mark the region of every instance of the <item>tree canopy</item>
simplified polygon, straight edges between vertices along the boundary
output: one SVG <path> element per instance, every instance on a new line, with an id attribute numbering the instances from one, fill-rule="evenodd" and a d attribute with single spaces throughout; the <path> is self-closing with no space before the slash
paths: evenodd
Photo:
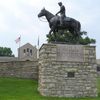
<path id="1" fill-rule="evenodd" d="M 87 36 L 87 32 L 85 31 L 80 32 L 80 36 L 78 37 L 75 36 L 68 31 L 64 30 L 63 31 L 61 30 L 55 33 L 52 33 L 50 36 L 48 33 L 47 37 L 47 41 L 50 42 L 62 43 L 71 44 L 80 44 L 84 45 L 91 44 L 95 44 L 96 42 L 96 40 L 94 39 L 92 39 Z"/>
<path id="2" fill-rule="evenodd" d="M 14 54 L 13 56 L 11 48 L 4 47 L 0 47 L 0 56 L 3 56 L 14 57 Z"/>

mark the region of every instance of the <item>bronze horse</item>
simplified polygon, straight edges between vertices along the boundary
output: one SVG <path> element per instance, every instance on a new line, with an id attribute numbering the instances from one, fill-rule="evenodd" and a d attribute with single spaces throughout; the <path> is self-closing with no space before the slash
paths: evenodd
<path id="1" fill-rule="evenodd" d="M 51 29 L 49 32 L 50 36 L 51 34 L 51 32 L 57 32 L 58 30 L 65 29 L 69 31 L 69 33 L 70 31 L 72 35 L 73 34 L 75 36 L 79 36 L 80 34 L 81 25 L 80 22 L 72 18 L 67 17 L 64 19 L 64 23 L 61 27 L 60 24 L 60 16 L 53 15 L 53 14 L 48 11 L 47 11 L 44 7 L 38 15 L 38 17 L 40 17 L 45 16 L 49 24 L 49 26 Z"/>

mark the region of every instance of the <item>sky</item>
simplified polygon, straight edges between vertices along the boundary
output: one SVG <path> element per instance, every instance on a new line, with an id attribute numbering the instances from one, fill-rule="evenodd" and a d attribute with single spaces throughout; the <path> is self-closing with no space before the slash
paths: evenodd
<path id="1" fill-rule="evenodd" d="M 12 50 L 15 56 L 17 56 L 17 49 L 19 46 L 19 44 L 16 44 L 15 40 L 20 36 L 21 36 L 21 42 L 20 44 L 21 46 L 27 43 L 30 43 L 35 46 L 36 45 L 37 47 L 38 37 L 39 36 L 40 47 L 43 43 L 47 43 L 46 33 L 47 35 L 50 29 L 49 28 L 48 22 L 43 22 L 47 20 L 45 19 L 40 19 L 44 21 L 41 21 L 37 16 L 38 14 L 44 6 L 45 8 L 45 9 L 53 13 L 54 14 L 56 14 L 59 10 L 58 2 L 62 2 L 66 8 L 66 16 L 71 17 L 81 22 L 81 28 L 82 32 L 83 30 L 87 32 L 89 37 L 97 40 L 96 41 L 95 47 L 96 45 L 96 55 L 97 59 L 100 58 L 100 0 L 0 0 L 0 47 L 10 47 Z"/>

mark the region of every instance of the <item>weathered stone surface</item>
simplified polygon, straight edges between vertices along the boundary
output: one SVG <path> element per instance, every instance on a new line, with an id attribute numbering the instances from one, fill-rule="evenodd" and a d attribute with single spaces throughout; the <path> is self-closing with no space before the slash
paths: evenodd
<path id="1" fill-rule="evenodd" d="M 57 44 L 45 44 L 41 47 L 40 51 L 39 68 L 39 87 L 38 89 L 41 94 L 45 96 L 50 96 L 67 97 L 84 97 L 88 96 L 93 97 L 97 96 L 96 79 L 96 69 L 95 64 L 96 66 L 95 47 L 93 46 L 84 46 L 77 45 L 76 47 L 75 45 L 75 51 L 73 46 Z M 68 77 L 68 73 L 70 72 L 74 73 L 73 77 Z M 66 48 L 69 47 L 70 47 L 70 49 Z M 78 46 L 79 46 L 79 50 L 78 47 Z M 72 51 L 72 55 L 71 53 Z M 71 54 L 68 54 L 69 53 Z"/>
<path id="2" fill-rule="evenodd" d="M 58 44 L 57 47 L 57 60 L 60 61 L 78 61 L 83 62 L 84 60 L 84 49 L 82 45 L 70 45 L 62 44 Z"/>
<path id="3" fill-rule="evenodd" d="M 8 62 L 0 62 L 0 77 L 12 77 L 27 78 L 38 79 L 38 61 L 10 61 Z"/>

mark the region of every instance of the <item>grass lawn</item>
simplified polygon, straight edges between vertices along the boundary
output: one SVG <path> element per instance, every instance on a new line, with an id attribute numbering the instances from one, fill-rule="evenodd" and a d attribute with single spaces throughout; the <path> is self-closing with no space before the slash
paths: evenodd
<path id="1" fill-rule="evenodd" d="M 27 79 L 10 78 L 9 78 L 0 78 L 0 100 L 100 100 L 100 78 L 97 80 L 98 82 L 97 86 L 98 85 L 99 96 L 95 98 L 65 98 L 49 97 L 45 97 L 41 96 L 37 90 L 37 85 L 38 87 L 37 81 L 35 81 Z"/>

